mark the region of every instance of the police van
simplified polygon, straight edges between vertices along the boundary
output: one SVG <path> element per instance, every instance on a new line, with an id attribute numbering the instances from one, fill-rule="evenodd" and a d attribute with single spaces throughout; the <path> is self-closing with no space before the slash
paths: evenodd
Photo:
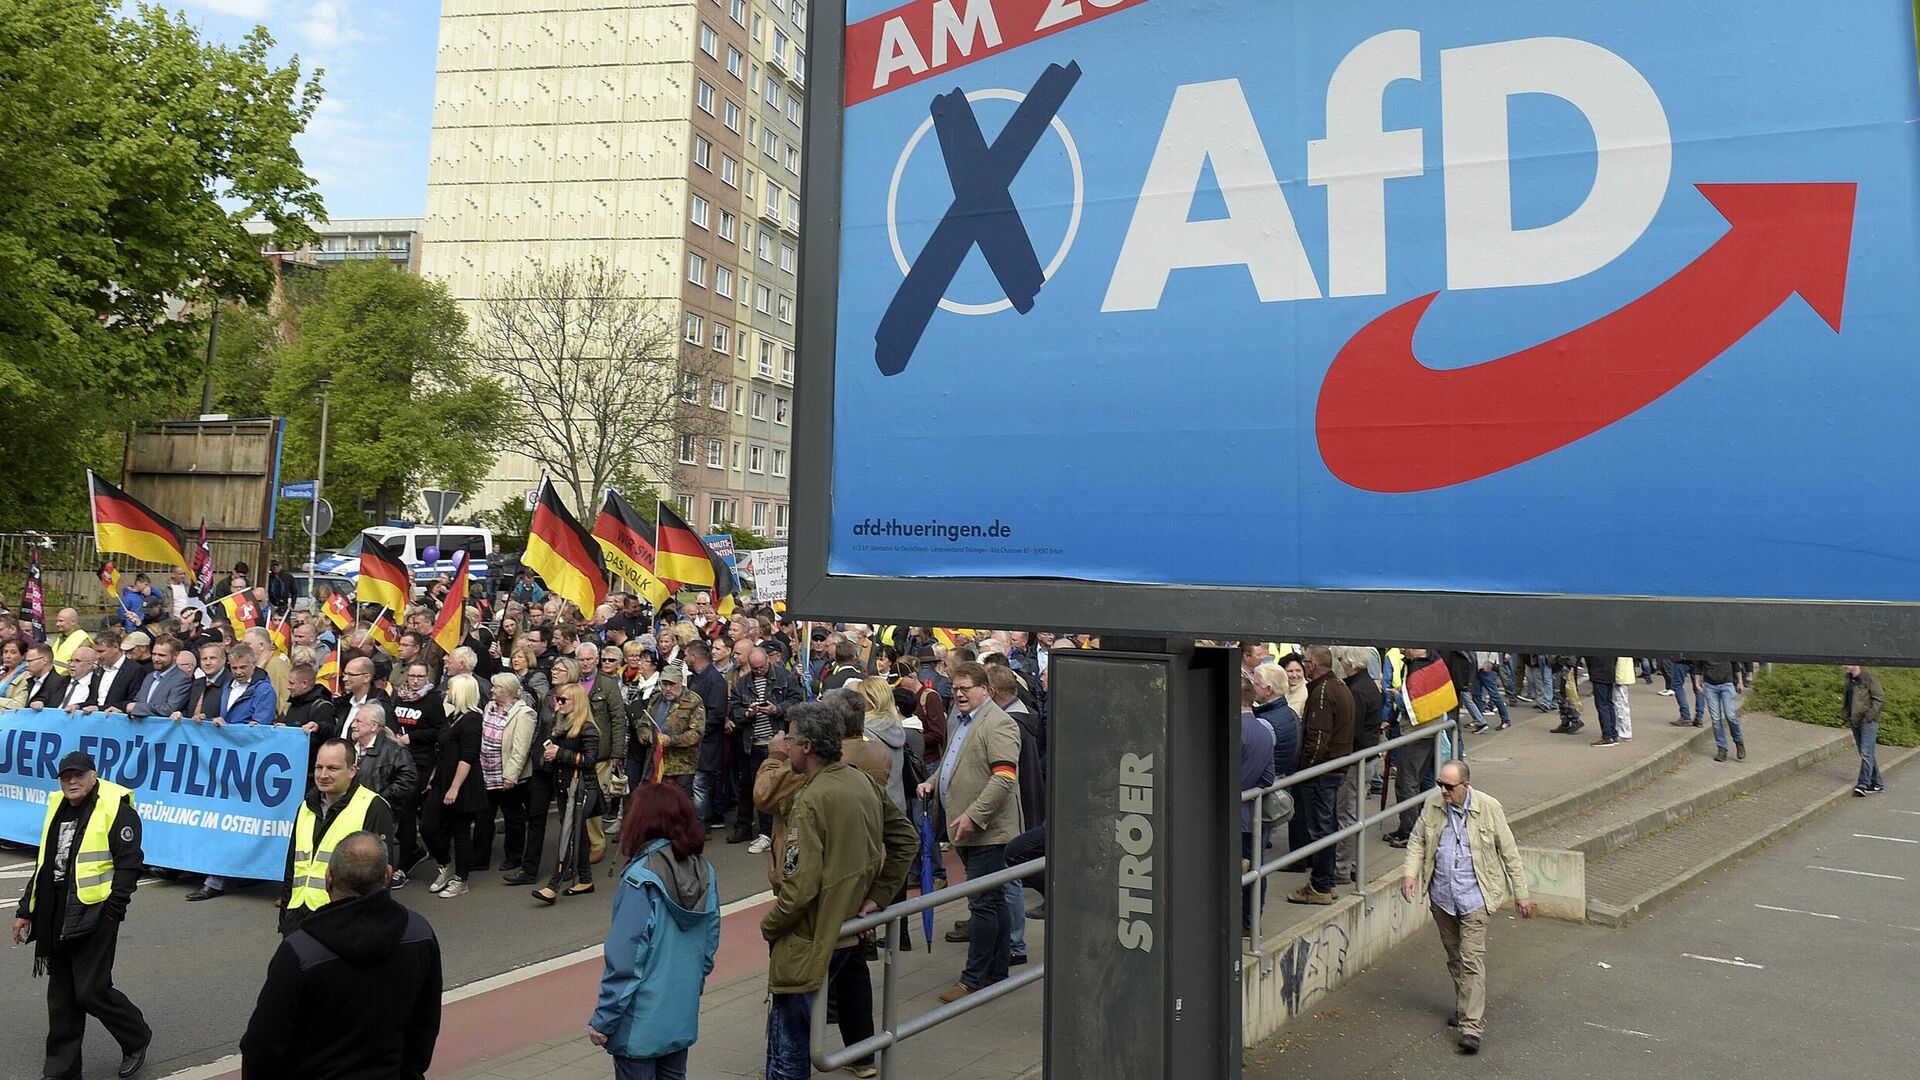
<path id="1" fill-rule="evenodd" d="M 470 556 L 469 578 L 486 579 L 493 550 L 493 538 L 490 529 L 474 526 L 420 526 L 412 522 L 391 521 L 384 525 L 368 528 L 362 535 L 370 535 L 398 554 L 408 567 L 416 583 L 423 584 L 447 577 L 453 572 L 457 554 L 464 549 Z M 349 545 L 320 557 L 315 564 L 316 573 L 357 579 L 362 537 L 356 537 Z M 430 564 L 423 557 L 428 549 L 437 547 L 438 559 Z"/>

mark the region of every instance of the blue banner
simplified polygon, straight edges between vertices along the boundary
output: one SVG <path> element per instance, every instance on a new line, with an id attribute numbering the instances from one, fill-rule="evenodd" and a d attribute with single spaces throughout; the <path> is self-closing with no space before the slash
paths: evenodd
<path id="1" fill-rule="evenodd" d="M 1060 578 L 1158 584 L 1618 596 L 1920 601 L 1912 553 L 1920 516 L 1904 437 L 1920 399 L 1920 97 L 1912 0 L 1736 0 L 1627 4 L 1566 0 L 1409 4 L 1399 0 L 853 0 L 848 15 L 829 572 L 848 576 Z M 991 477 L 929 464 L 979 446 L 1030 458 Z"/>
<path id="2" fill-rule="evenodd" d="M 146 862 L 154 866 L 251 879 L 282 880 L 295 817 L 307 785 L 308 737 L 296 727 L 228 726 L 159 720 L 135 721 L 123 716 L 74 716 L 58 710 L 22 710 L 0 713 L 0 838 L 37 845 L 40 841 L 49 794 L 58 788 L 58 760 L 75 749 L 91 754 L 101 777 L 132 789 L 143 824 Z"/>

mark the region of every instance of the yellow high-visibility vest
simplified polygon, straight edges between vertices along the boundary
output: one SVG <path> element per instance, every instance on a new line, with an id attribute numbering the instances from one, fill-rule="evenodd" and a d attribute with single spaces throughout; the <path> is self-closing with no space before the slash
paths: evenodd
<path id="1" fill-rule="evenodd" d="M 79 904 L 90 906 L 100 904 L 110 896 L 114 867 L 110 845 L 111 829 L 118 815 L 120 802 L 125 799 L 131 805 L 132 792 L 125 787 L 100 779 L 97 788 L 97 802 L 76 845 L 69 870 Z M 52 830 L 56 813 L 66 797 L 60 789 L 50 792 L 39 852 L 39 870 L 44 871 L 49 854 L 54 850 Z M 28 895 L 28 911 L 32 912 L 38 890 L 37 885 Z"/>
<path id="2" fill-rule="evenodd" d="M 334 820 L 316 847 L 314 834 L 317 817 L 304 800 L 298 812 L 293 845 L 292 887 L 287 908 L 316 911 L 330 902 L 325 883 L 325 873 L 338 840 L 364 829 L 368 810 L 378 795 L 364 787 L 357 787 L 345 808 Z"/>

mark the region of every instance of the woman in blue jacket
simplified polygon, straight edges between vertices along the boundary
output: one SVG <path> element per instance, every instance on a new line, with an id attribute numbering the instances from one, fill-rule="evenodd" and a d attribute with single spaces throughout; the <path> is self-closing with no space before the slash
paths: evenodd
<path id="1" fill-rule="evenodd" d="M 614 1056 L 616 1080 L 686 1080 L 689 1047 L 696 1041 L 701 994 L 719 943 L 720 919 L 717 886 L 711 864 L 701 857 L 706 835 L 688 795 L 675 783 L 648 783 L 635 788 L 626 812 L 619 844 L 629 859 L 614 901 L 611 924 L 605 945 L 605 968 L 597 1007 L 588 1027 L 591 1040 Z"/>

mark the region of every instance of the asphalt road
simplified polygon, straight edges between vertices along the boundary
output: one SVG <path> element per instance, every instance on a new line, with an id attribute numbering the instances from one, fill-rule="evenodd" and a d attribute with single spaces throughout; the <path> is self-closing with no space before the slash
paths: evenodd
<path id="1" fill-rule="evenodd" d="M 159 1077 L 236 1052 L 271 956 L 280 941 L 276 928 L 278 885 L 262 884 L 210 901 L 189 904 L 183 900 L 198 880 L 153 881 L 140 886 L 120 938 L 114 981 L 142 1008 L 156 1033 L 145 1076 Z M 591 896 L 561 900 L 550 909 L 534 902 L 530 888 L 504 888 L 497 870 L 476 871 L 472 893 L 446 901 L 426 891 L 432 863 L 422 864 L 423 878 L 395 895 L 401 902 L 424 912 L 441 940 L 446 987 L 451 988 L 601 943 L 609 919 L 612 890 L 606 887 L 612 860 L 598 865 L 600 888 Z M 43 982 L 31 978 L 31 947 L 7 947 L 0 960 L 8 974 L 0 978 L 0 1080 L 31 1080 L 40 1076 L 46 1018 Z M 706 856 L 715 864 L 723 904 L 766 891 L 765 857 L 748 855 L 745 845 L 727 845 L 722 830 L 710 833 Z M 0 851 L 0 896 L 9 919 L 30 863 L 30 852 Z M 90 1023 L 85 1051 L 88 1076 L 111 1076 L 119 1050 L 97 1023 Z M 545 852 L 557 851 L 551 828 Z M 495 837 L 494 864 L 502 857 Z"/>
<path id="2" fill-rule="evenodd" d="M 1394 951 L 1383 964 L 1310 1006 L 1311 1014 L 1245 1057 L 1248 1080 L 1384 1080 L 1388 1078 L 1506 1080 L 1603 1077 L 1607 1080 L 1669 1080 L 1673 1077 L 1910 1078 L 1920 1060 L 1920 1029 L 1912 1023 L 1913 973 L 1920 960 L 1920 794 L 1903 774 L 1889 793 L 1846 801 L 1793 834 L 1724 871 L 1640 922 L 1618 930 L 1500 917 L 1491 931 L 1486 1045 L 1476 1058 L 1458 1054 L 1444 1024 L 1453 1002 L 1440 945 L 1430 930 Z"/>

